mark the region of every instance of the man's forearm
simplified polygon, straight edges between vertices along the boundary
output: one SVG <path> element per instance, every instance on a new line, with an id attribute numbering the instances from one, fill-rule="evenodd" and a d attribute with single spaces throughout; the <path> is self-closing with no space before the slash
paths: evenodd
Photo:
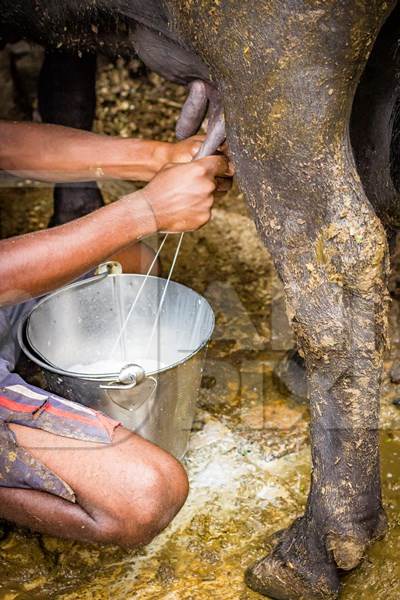
<path id="1" fill-rule="evenodd" d="M 52 182 L 83 181 L 113 178 L 149 181 L 160 168 L 160 144 L 152 141 L 125 139 L 117 137 L 99 135 L 75 129 L 52 125 L 0 121 L 0 169 L 24 177 Z"/>
<path id="2" fill-rule="evenodd" d="M 88 271 L 115 253 L 157 230 L 156 222 L 151 208 L 141 193 L 137 192 L 89 215 L 55 228 L 0 241 L 0 306 L 18 302 L 41 295 L 69 282 Z"/>

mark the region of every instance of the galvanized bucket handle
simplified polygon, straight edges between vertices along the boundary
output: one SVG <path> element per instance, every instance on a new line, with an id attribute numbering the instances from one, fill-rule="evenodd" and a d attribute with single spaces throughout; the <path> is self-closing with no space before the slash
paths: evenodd
<path id="1" fill-rule="evenodd" d="M 130 412 L 137 410 L 144 404 L 154 395 L 158 386 L 158 382 L 156 378 L 152 376 L 147 376 L 144 380 L 153 382 L 153 386 L 147 396 L 141 397 L 137 400 L 131 398 L 125 399 L 127 398 L 120 399 L 119 395 L 107 394 L 110 401 L 121 409 Z M 106 390 L 104 391 L 120 390 L 120 389 L 125 390 L 130 389 L 135 387 L 135 384 L 126 386 L 99 386 Z"/>
<path id="2" fill-rule="evenodd" d="M 140 365 L 134 364 L 126 364 L 121 370 L 119 374 L 118 379 L 107 384 L 100 385 L 99 387 L 103 389 L 124 390 L 131 389 L 135 387 L 142 382 L 145 378 L 145 373 L 143 369 Z"/>
<path id="3" fill-rule="evenodd" d="M 99 264 L 95 271 L 95 276 L 104 275 L 121 274 L 124 272 L 120 263 L 116 261 L 108 261 L 103 263 Z"/>

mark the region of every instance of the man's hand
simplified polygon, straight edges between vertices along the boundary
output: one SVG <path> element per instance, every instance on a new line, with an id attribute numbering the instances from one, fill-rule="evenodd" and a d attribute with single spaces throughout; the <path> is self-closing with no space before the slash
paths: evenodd
<path id="1" fill-rule="evenodd" d="M 184 163 L 191 162 L 197 155 L 205 139 L 205 135 L 196 135 L 185 140 L 173 143 L 161 142 L 156 142 L 157 145 L 154 152 L 155 163 L 159 165 L 159 170 L 161 170 L 165 165 L 173 163 Z M 226 157 L 227 151 L 227 145 L 225 145 L 219 149 Z M 229 165 L 228 174 L 232 176 L 234 171 L 230 162 Z"/>
<path id="2" fill-rule="evenodd" d="M 217 177 L 229 178 L 229 162 L 224 156 L 212 156 L 184 164 L 174 164 L 166 165 L 146 187 L 140 192 L 152 209 L 156 222 L 158 231 L 179 232 L 196 230 L 208 222 L 211 216 L 211 210 L 214 200 L 214 194 L 218 188 Z"/>
<path id="3" fill-rule="evenodd" d="M 173 164 L 186 163 L 193 161 L 200 149 L 205 139 L 205 135 L 196 135 L 182 141 L 174 143 L 160 142 L 156 142 L 157 146 L 154 153 L 155 164 L 160 166 L 158 170 L 162 170 L 165 166 Z M 217 185 L 216 190 L 216 197 L 220 197 L 226 194 L 232 188 L 232 177 L 234 174 L 234 168 L 231 162 L 227 159 L 227 169 L 223 177 L 217 177 L 216 181 Z M 220 152 L 227 158 L 227 144 L 225 144 L 220 148 Z"/>
<path id="4" fill-rule="evenodd" d="M 173 163 L 184 163 L 191 162 L 197 154 L 206 136 L 197 135 L 182 141 L 173 143 L 163 142 L 159 142 L 155 150 L 155 158 L 156 162 L 159 166 L 160 171 L 165 165 Z"/>

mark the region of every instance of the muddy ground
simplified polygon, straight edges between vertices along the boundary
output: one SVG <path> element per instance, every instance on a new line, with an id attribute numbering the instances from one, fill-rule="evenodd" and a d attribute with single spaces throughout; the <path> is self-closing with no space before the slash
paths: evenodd
<path id="1" fill-rule="evenodd" d="M 206 295 L 216 312 L 217 324 L 208 355 L 190 446 L 185 462 L 192 483 L 188 503 L 171 526 L 146 549 L 130 553 L 116 548 L 83 545 L 30 533 L 4 523 L 0 525 L 0 600 L 84 599 L 199 600 L 255 600 L 258 596 L 245 588 L 242 570 L 267 550 L 267 535 L 285 526 L 303 511 L 309 483 L 308 408 L 280 387 L 273 376 L 273 368 L 292 344 L 291 334 L 284 315 L 282 293 L 269 257 L 259 240 L 242 198 L 236 189 L 216 205 L 211 223 L 198 232 L 186 235 L 174 278 Z M 397 600 L 400 596 L 400 461 L 400 409 L 393 402 L 400 398 L 400 385 L 393 383 L 400 358 L 399 301 L 393 300 L 391 312 L 392 350 L 386 361 L 382 400 L 382 468 L 385 500 L 391 527 L 385 540 L 374 545 L 360 568 L 345 578 L 343 600 Z M 138 74 L 138 64 L 118 62 L 115 66 L 103 62 L 99 70 L 96 130 L 103 133 L 173 140 L 173 128 L 186 91 L 163 80 L 155 74 Z M 30 182 L 0 181 L 0 233 L 3 238 L 46 226 L 52 210 L 52 189 Z M 21 74 L 18 95 L 9 81 L 10 53 L 0 55 L 0 79 L 5 85 L 0 111 L 5 118 L 28 118 L 31 107 L 35 108 L 35 81 L 41 53 L 19 45 L 11 57 Z M 102 186 L 106 200 L 112 201 L 136 186 L 129 182 L 113 182 Z M 172 239 L 162 257 L 164 273 L 168 270 L 177 240 Z"/>

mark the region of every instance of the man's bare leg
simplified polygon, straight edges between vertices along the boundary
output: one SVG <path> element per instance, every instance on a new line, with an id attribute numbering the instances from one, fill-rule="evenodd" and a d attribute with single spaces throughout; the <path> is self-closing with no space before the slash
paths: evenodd
<path id="1" fill-rule="evenodd" d="M 148 543 L 169 524 L 185 502 L 188 491 L 187 476 L 182 466 L 170 455 L 156 446 L 121 427 L 116 428 L 112 444 L 106 445 L 65 438 L 40 430 L 17 425 L 10 425 L 19 444 L 70 485 L 75 493 L 77 502 L 73 504 L 56 496 L 39 491 L 0 487 L 0 517 L 43 533 L 88 542 L 110 543 L 131 547 Z"/>

